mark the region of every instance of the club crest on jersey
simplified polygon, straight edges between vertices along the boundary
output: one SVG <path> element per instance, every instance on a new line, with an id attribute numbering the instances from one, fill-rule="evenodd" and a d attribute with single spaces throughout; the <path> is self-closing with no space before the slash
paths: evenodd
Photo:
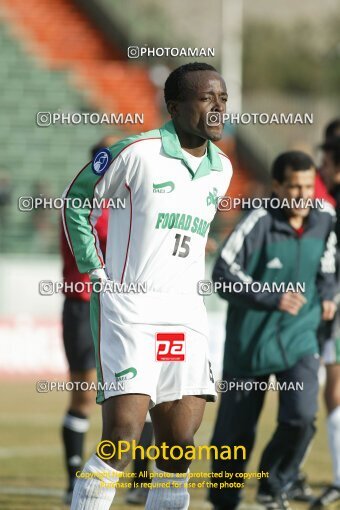
<path id="1" fill-rule="evenodd" d="M 110 150 L 105 148 L 98 151 L 94 157 L 93 161 L 92 162 L 92 169 L 95 174 L 100 176 L 104 174 L 108 168 L 112 160 L 112 156 Z"/>
<path id="2" fill-rule="evenodd" d="M 217 208 L 218 196 L 217 197 L 218 191 L 214 186 L 213 191 L 210 191 L 208 195 L 206 200 L 207 204 L 207 206 L 212 205 L 214 205 L 215 208 Z"/>

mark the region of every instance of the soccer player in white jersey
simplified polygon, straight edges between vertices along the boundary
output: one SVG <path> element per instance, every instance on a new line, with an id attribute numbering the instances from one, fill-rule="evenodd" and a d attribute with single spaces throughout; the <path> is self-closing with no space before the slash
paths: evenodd
<path id="1" fill-rule="evenodd" d="M 164 94 L 171 120 L 161 128 L 128 138 L 98 153 L 92 162 L 83 168 L 64 193 L 68 199 L 124 199 L 126 207 L 110 209 L 105 267 L 96 236 L 95 221 L 96 212 L 86 202 L 82 208 L 74 208 L 70 200 L 65 200 L 64 219 L 66 232 L 80 271 L 89 273 L 92 280 L 126 284 L 122 293 L 99 291 L 93 291 L 91 298 L 91 323 L 95 346 L 98 378 L 103 388 L 98 391 L 97 402 L 102 404 L 103 427 L 102 438 L 117 446 L 120 440 L 138 442 L 148 409 L 151 415 L 155 432 L 155 443 L 159 448 L 164 442 L 168 447 L 192 445 L 203 416 L 206 401 L 215 400 L 214 380 L 209 360 L 207 318 L 202 296 L 197 293 L 198 281 L 204 278 L 204 263 L 205 247 L 210 224 L 216 212 L 218 198 L 226 193 L 232 174 L 231 162 L 213 143 L 221 138 L 224 125 L 215 118 L 213 123 L 208 120 L 210 113 L 225 113 L 227 98 L 226 84 L 218 72 L 210 64 L 195 63 L 182 66 L 173 71 L 166 80 Z M 121 456 L 117 454 L 105 461 L 94 453 L 83 468 L 84 478 L 79 478 L 74 489 L 71 510 L 108 510 L 116 492 L 114 484 L 130 460 L 130 453 Z M 184 458 L 174 460 L 163 454 L 156 462 L 158 476 L 154 478 L 155 488 L 150 489 L 145 508 L 149 510 L 185 509 L 189 508 L 189 495 L 185 484 L 189 477 L 190 461 Z M 171 488 L 160 487 L 166 476 Z M 148 291 L 138 294 L 138 284 Z M 122 389 L 118 382 L 125 382 Z"/>

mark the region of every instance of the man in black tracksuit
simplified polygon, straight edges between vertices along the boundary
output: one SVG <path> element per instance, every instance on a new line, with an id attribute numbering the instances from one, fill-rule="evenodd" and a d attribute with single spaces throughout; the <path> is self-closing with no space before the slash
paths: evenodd
<path id="1" fill-rule="evenodd" d="M 257 500 L 270 510 L 289 508 L 284 489 L 296 478 L 299 466 L 315 431 L 314 423 L 317 407 L 319 354 L 316 331 L 321 319 L 332 320 L 336 307 L 333 301 L 335 289 L 335 254 L 334 211 L 328 204 L 319 209 L 312 207 L 294 207 L 291 198 L 311 201 L 314 194 L 315 168 L 310 156 L 298 151 L 283 153 L 275 160 L 272 170 L 274 198 L 291 207 L 256 209 L 247 214 L 226 241 L 213 271 L 213 280 L 221 285 L 220 296 L 229 302 L 224 360 L 223 378 L 227 383 L 242 382 L 244 387 L 223 392 L 211 445 L 245 445 L 248 460 L 254 443 L 257 423 L 264 401 L 265 391 L 258 389 L 259 382 L 266 382 L 273 373 L 279 383 L 303 383 L 303 391 L 280 390 L 278 424 L 273 436 L 263 452 L 258 471 L 269 472 L 269 478 L 261 478 Z M 236 488 L 211 489 L 209 495 L 217 510 L 233 510 L 240 501 L 241 490 Z M 211 471 L 244 472 L 247 461 L 240 460 L 226 461 L 214 460 Z M 262 284 L 284 284 L 285 288 L 280 290 L 256 292 L 254 282 Z M 304 293 L 287 291 L 292 284 L 305 284 Z M 218 478 L 219 482 L 238 483 L 244 481 L 236 476 L 232 478 Z M 230 285 L 237 283 L 237 292 Z"/>

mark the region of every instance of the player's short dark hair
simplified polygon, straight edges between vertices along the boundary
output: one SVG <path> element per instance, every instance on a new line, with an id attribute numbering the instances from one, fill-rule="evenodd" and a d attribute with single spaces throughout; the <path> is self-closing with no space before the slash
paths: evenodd
<path id="1" fill-rule="evenodd" d="M 336 131 L 340 132 L 340 118 L 335 118 L 337 119 L 334 119 L 328 124 L 327 125 L 324 132 L 324 138 L 326 141 L 329 140 L 334 137 L 339 136 Z"/>
<path id="2" fill-rule="evenodd" d="M 165 83 L 164 92 L 164 98 L 166 103 L 171 100 L 178 100 L 183 97 L 183 93 L 185 89 L 185 78 L 188 73 L 198 71 L 211 71 L 218 72 L 213 66 L 205 63 L 194 62 L 194 63 L 185 64 L 175 69 L 168 77 Z"/>
<path id="3" fill-rule="evenodd" d="M 294 171 L 303 171 L 311 169 L 316 167 L 311 157 L 307 154 L 301 151 L 289 151 L 279 155 L 274 161 L 273 163 L 271 172 L 272 178 L 280 183 L 283 183 L 285 179 L 285 172 L 288 167 Z"/>
<path id="4" fill-rule="evenodd" d="M 323 151 L 328 153 L 331 155 L 333 162 L 336 166 L 340 164 L 340 137 L 333 137 L 325 142 L 320 146 Z"/>

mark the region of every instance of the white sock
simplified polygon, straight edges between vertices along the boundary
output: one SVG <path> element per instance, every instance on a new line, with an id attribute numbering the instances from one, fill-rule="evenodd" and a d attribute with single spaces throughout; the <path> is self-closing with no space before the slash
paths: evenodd
<path id="1" fill-rule="evenodd" d="M 93 454 L 83 468 L 82 473 L 100 473 L 99 477 L 95 476 L 92 478 L 78 478 L 73 491 L 71 510 L 109 510 L 117 489 L 111 485 L 119 480 L 119 472 L 115 470 L 94 454 Z M 112 486 L 103 486 L 102 484 L 109 484 Z"/>
<path id="2" fill-rule="evenodd" d="M 169 487 L 156 487 L 149 490 L 147 501 L 145 506 L 145 510 L 186 510 L 189 508 L 190 496 L 187 489 L 183 485 L 189 481 L 189 469 L 186 476 L 177 477 L 175 473 L 167 473 L 156 468 L 155 471 L 160 476 L 155 476 L 152 480 L 152 485 L 157 484 L 165 484 Z M 172 486 L 174 482 L 177 486 Z"/>
<path id="3" fill-rule="evenodd" d="M 334 485 L 340 488 L 340 406 L 338 406 L 330 413 L 327 419 L 328 437 L 331 456 L 333 465 Z"/>

